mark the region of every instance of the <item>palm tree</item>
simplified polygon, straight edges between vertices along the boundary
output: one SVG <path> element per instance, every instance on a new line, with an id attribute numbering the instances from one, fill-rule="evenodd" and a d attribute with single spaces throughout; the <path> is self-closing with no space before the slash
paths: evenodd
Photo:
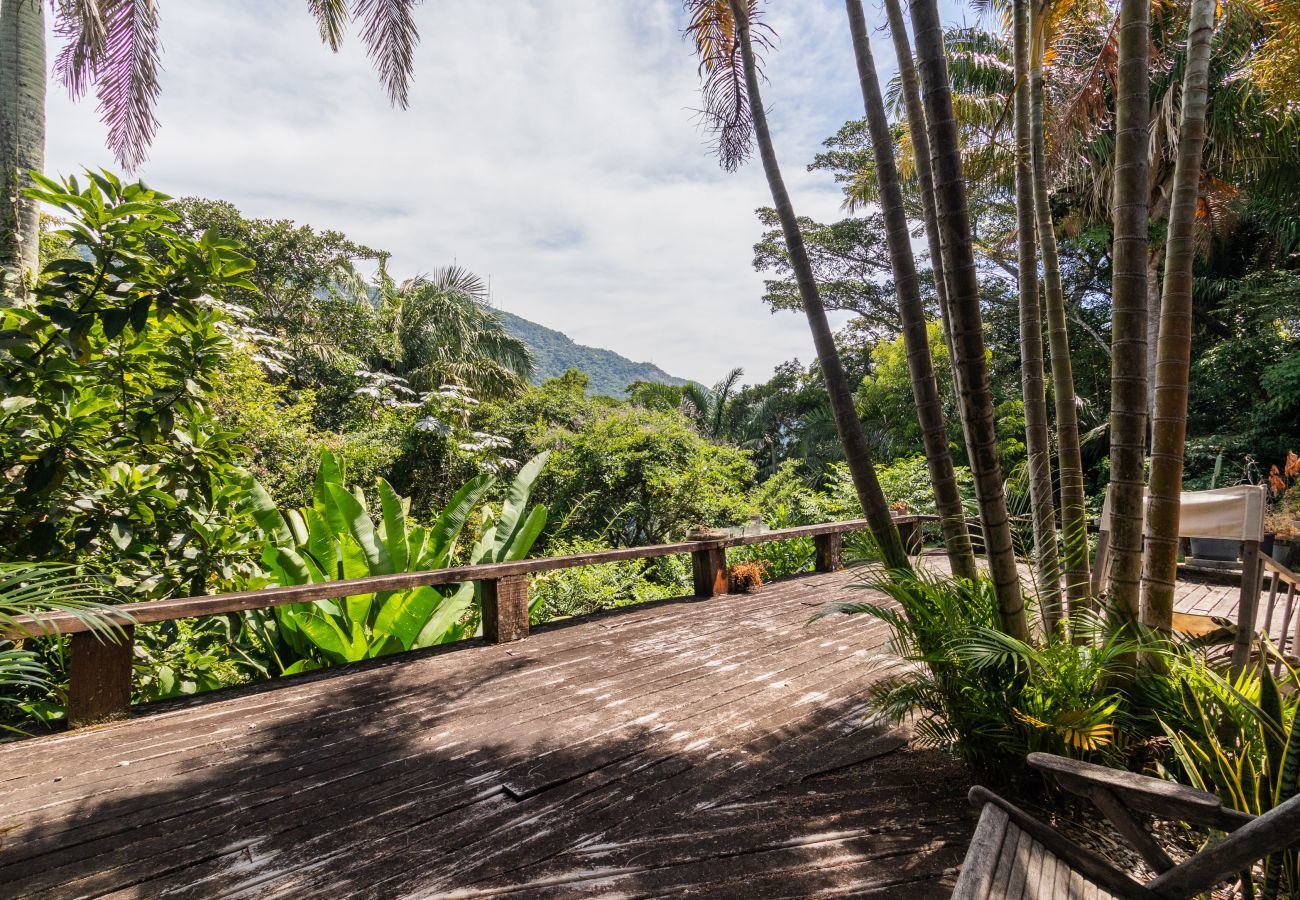
<path id="1" fill-rule="evenodd" d="M 11 283 L 20 295 L 25 292 L 24 285 L 29 274 L 37 271 L 39 264 L 39 203 L 21 196 L 28 170 L 43 170 L 44 156 L 45 47 L 44 42 L 43 0 L 0 0 L 0 288 Z"/>
<path id="2" fill-rule="evenodd" d="M 1002 480 L 992 399 L 986 366 L 982 319 L 970 223 L 949 79 L 945 57 L 943 32 L 935 0 L 909 0 L 926 110 L 938 219 L 948 291 L 955 365 L 959 370 L 960 406 L 965 424 L 990 569 L 1004 630 L 1018 639 L 1028 640 L 1029 634 Z"/>
<path id="3" fill-rule="evenodd" d="M 823 307 L 796 216 L 777 161 L 762 102 L 752 26 L 757 23 L 757 0 L 686 0 L 692 17 L 687 31 L 701 59 L 705 113 L 714 132 L 717 151 L 725 169 L 733 170 L 748 158 L 755 140 L 790 255 L 791 267 L 797 283 L 850 472 L 870 528 L 888 567 L 911 568 L 875 471 L 848 381 Z M 758 40 L 767 43 L 761 33 Z"/>
<path id="4" fill-rule="evenodd" d="M 132 169 L 143 160 L 158 125 L 153 109 L 159 93 L 158 75 L 160 55 L 157 0 L 59 0 L 55 5 L 56 31 L 65 41 L 55 61 L 55 72 L 75 99 L 93 85 L 99 101 L 102 121 L 108 128 L 108 145 L 124 168 Z M 369 55 L 394 106 L 406 108 L 418 34 L 414 19 L 415 0 L 307 0 L 308 9 L 317 21 L 322 41 L 337 53 L 350 20 L 357 20 Z"/>
<path id="5" fill-rule="evenodd" d="M 1157 364 L 1154 374 L 1155 398 L 1149 503 L 1146 526 L 1146 555 L 1143 575 L 1142 622 L 1149 627 L 1168 632 L 1172 623 L 1190 370 L 1192 318 L 1192 271 L 1195 221 L 1200 198 L 1201 155 L 1205 142 L 1209 60 L 1215 15 L 1215 0 L 1193 0 L 1189 19 L 1180 126 L 1166 249 Z"/>
<path id="6" fill-rule="evenodd" d="M 1039 593 L 1044 627 L 1049 636 L 1054 634 L 1061 617 L 1060 565 L 1056 529 L 1048 417 L 1045 388 L 1041 315 L 1035 233 L 1035 211 L 1033 190 L 1031 104 L 1029 76 L 1029 0 L 1014 0 L 1012 8 L 1014 85 L 1013 94 L 1015 192 L 1022 384 L 1026 429 L 1027 465 Z"/>
<path id="7" fill-rule="evenodd" d="M 738 423 L 733 403 L 735 393 L 740 386 L 744 373 L 743 368 L 735 367 L 709 390 L 693 381 L 678 388 L 681 403 L 701 434 L 712 441 L 722 441 L 732 439 Z"/>
<path id="8" fill-rule="evenodd" d="M 1120 0 L 1113 202 L 1112 359 L 1110 433 L 1110 494 L 1112 563 L 1110 577 L 1110 600 L 1119 624 L 1138 617 L 1142 568 L 1144 468 L 1147 398 L 1146 318 L 1147 314 L 1149 85 L 1150 0 Z"/>
<path id="9" fill-rule="evenodd" d="M 1076 394 L 1071 359 L 1065 300 L 1053 219 L 1048 194 L 1043 65 L 1045 42 L 1039 3 L 1031 6 L 1030 29 L 1030 121 L 1032 148 L 1032 186 L 1035 222 L 1041 258 L 1055 411 L 1066 590 L 1070 619 L 1076 620 L 1089 603 L 1090 587 L 1085 490 L 1080 442 Z"/>
<path id="10" fill-rule="evenodd" d="M 407 281 L 397 288 L 381 273 L 382 313 L 390 325 L 396 349 L 388 366 L 417 390 L 430 391 L 445 385 L 458 385 L 485 399 L 511 398 L 523 390 L 532 374 L 532 356 L 526 344 L 507 332 L 487 303 L 487 288 L 478 276 L 460 267 L 449 266 Z"/>
<path id="11" fill-rule="evenodd" d="M 964 578 L 976 578 L 977 569 L 957 481 L 942 406 L 929 347 L 929 339 L 898 172 L 894 157 L 893 139 L 875 66 L 861 0 L 845 0 L 867 121 L 871 134 L 875 165 L 889 250 L 913 393 L 948 557 L 954 574 Z"/>

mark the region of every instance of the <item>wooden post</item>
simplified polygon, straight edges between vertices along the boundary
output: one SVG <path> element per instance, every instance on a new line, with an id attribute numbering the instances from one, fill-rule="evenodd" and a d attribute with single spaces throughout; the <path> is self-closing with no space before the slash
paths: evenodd
<path id="1" fill-rule="evenodd" d="M 695 596 L 702 598 L 714 597 L 727 593 L 728 588 L 727 567 L 724 547 L 711 547 L 692 551 L 692 562 Z"/>
<path id="2" fill-rule="evenodd" d="M 843 535 L 839 532 L 814 535 L 815 552 L 815 572 L 834 572 L 843 568 Z"/>
<path id="3" fill-rule="evenodd" d="M 919 554 L 922 544 L 922 533 L 919 521 L 915 520 L 897 522 L 897 527 L 905 552 L 911 555 Z"/>
<path id="4" fill-rule="evenodd" d="M 527 637 L 529 628 L 529 577 L 525 574 L 481 581 L 483 633 L 488 643 L 501 643 L 517 641 Z"/>
<path id="5" fill-rule="evenodd" d="M 1242 552 L 1242 579 L 1239 598 L 1237 626 L 1231 658 L 1231 671 L 1234 676 L 1239 675 L 1248 665 L 1255 635 L 1258 602 L 1261 588 L 1260 580 L 1262 571 L 1259 541 L 1244 541 Z"/>
<path id="6" fill-rule="evenodd" d="M 77 728 L 125 718 L 129 715 L 131 697 L 134 626 L 123 626 L 117 634 L 106 635 L 95 632 L 78 632 L 70 636 L 71 649 L 69 670 L 68 725 Z"/>

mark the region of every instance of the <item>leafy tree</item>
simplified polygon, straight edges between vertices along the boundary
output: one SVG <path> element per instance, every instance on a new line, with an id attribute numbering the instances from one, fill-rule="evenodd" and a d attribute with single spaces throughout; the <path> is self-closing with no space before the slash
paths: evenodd
<path id="1" fill-rule="evenodd" d="M 755 474 L 746 452 L 706 441 L 678 414 L 622 406 L 588 420 L 575 430 L 557 429 L 546 432 L 555 449 L 540 490 L 553 511 L 559 534 L 606 538 L 615 545 L 633 546 L 677 540 L 691 524 L 726 525 L 743 521 L 749 513 L 744 498 Z"/>
<path id="2" fill-rule="evenodd" d="M 232 350 L 216 300 L 229 289 L 252 289 L 245 275 L 254 264 L 230 242 L 210 234 L 194 240 L 173 229 L 178 216 L 165 205 L 166 197 L 139 184 L 125 184 L 110 174 L 89 173 L 85 185 L 70 177 L 61 184 L 39 176 L 29 196 L 58 208 L 70 217 L 62 229 L 80 254 L 50 261 L 36 286 L 33 305 L 1 309 L 0 385 L 6 398 L 0 406 L 0 544 L 11 559 L 95 559 L 141 596 L 159 596 L 178 590 L 203 594 L 211 579 L 227 584 L 247 568 L 246 537 L 234 477 L 241 453 L 236 434 L 219 426 L 212 416 L 207 397 Z"/>

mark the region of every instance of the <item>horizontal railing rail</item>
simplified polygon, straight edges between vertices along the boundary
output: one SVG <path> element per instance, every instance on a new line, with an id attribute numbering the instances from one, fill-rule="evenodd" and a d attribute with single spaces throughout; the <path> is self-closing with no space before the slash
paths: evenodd
<path id="1" fill-rule="evenodd" d="M 868 529 L 866 520 L 850 520 L 731 536 L 601 551 L 281 587 L 217 595 L 129 603 L 114 607 L 102 617 L 118 627 L 110 634 L 99 631 L 77 617 L 62 613 L 19 617 L 0 635 L 12 640 L 61 634 L 71 636 L 68 724 L 78 727 L 123 717 L 129 713 L 135 625 L 149 624 L 420 587 L 476 582 L 482 585 L 482 612 L 484 637 L 490 644 L 519 640 L 528 635 L 528 578 L 532 575 L 563 569 L 684 554 L 691 554 L 695 597 L 710 598 L 728 592 L 726 549 L 812 536 L 815 543 L 814 571 L 830 572 L 842 567 L 843 534 Z M 900 515 L 893 518 L 907 547 L 918 547 L 922 524 L 935 517 L 923 515 Z"/>

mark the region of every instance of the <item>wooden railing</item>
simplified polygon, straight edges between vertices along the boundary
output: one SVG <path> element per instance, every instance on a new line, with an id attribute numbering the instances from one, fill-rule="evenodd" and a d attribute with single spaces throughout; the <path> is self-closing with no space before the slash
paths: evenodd
<path id="1" fill-rule="evenodd" d="M 483 634 L 488 643 L 514 642 L 528 636 L 529 576 L 544 572 L 621 561 L 691 554 L 695 597 L 714 597 L 728 591 L 726 549 L 811 536 L 815 543 L 815 571 L 829 572 L 842 568 L 843 534 L 868 529 L 864 519 L 775 530 L 724 538 L 598 551 L 594 552 L 290 586 L 219 595 L 132 603 L 115 607 L 107 617 L 119 627 L 112 635 L 94 630 L 81 619 L 62 613 L 20 618 L 2 637 L 16 639 L 61 634 L 70 635 L 68 721 L 72 728 L 125 717 L 130 707 L 134 629 L 136 625 L 215 615 L 387 591 L 475 582 L 481 585 Z M 933 516 L 907 515 L 893 518 L 907 547 L 917 547 L 922 523 Z"/>

